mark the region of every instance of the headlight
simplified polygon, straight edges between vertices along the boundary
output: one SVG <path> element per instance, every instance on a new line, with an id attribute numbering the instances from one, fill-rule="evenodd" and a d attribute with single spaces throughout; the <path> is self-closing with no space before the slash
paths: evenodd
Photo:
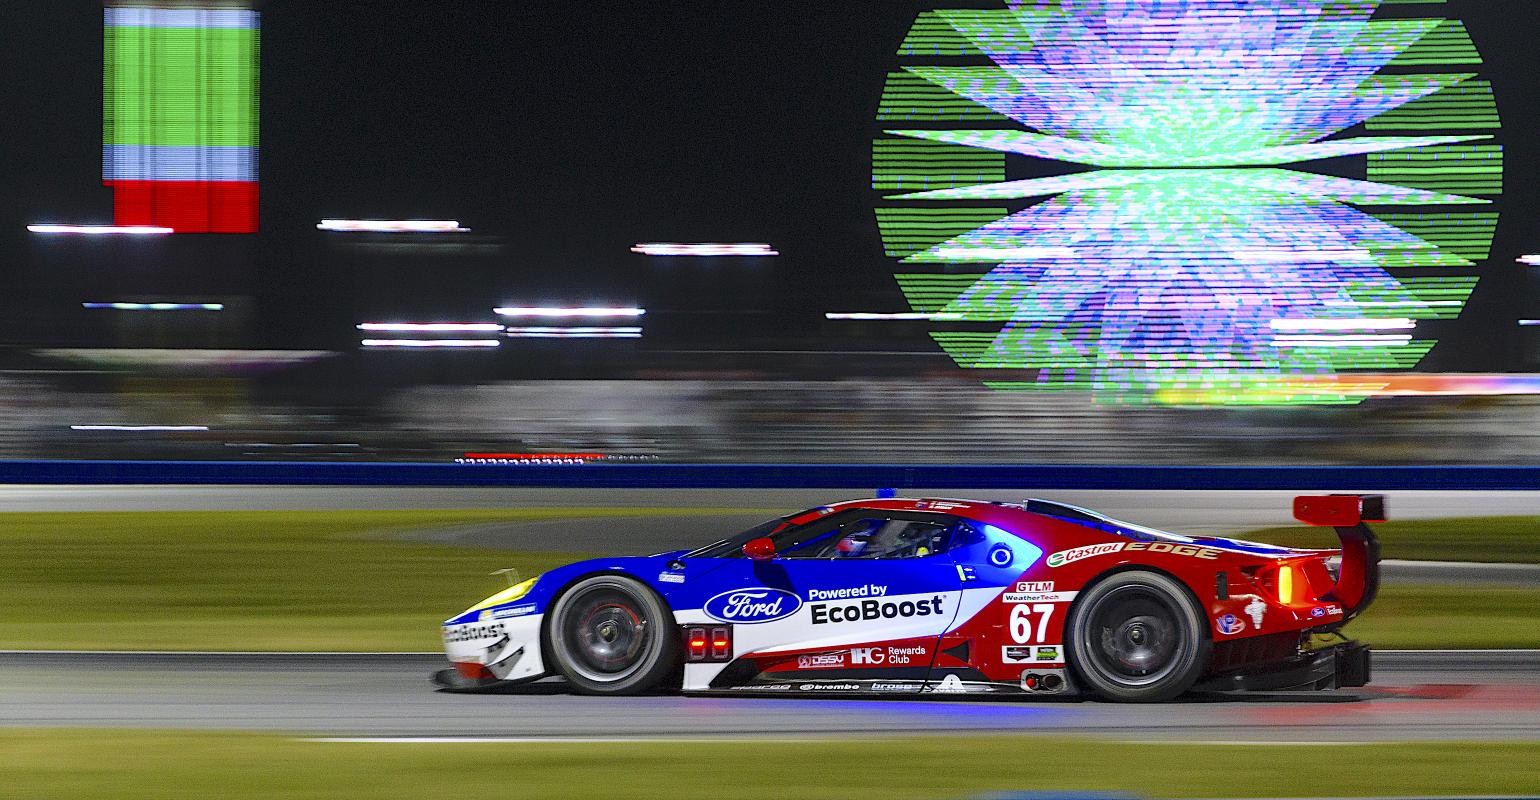
<path id="1" fill-rule="evenodd" d="M 469 609 L 467 613 L 513 602 L 527 595 L 532 589 L 538 580 L 538 576 L 517 584 L 490 597 Z"/>

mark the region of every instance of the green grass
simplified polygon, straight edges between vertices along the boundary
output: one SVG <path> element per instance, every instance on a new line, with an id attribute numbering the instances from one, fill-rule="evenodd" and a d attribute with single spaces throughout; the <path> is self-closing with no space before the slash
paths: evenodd
<path id="1" fill-rule="evenodd" d="M 1534 623 L 1540 616 L 1540 588 L 1515 588 L 1446 586 L 1384 585 L 1376 602 L 1345 630 L 1348 635 L 1382 649 L 1483 649 L 1540 648 L 1540 627 Z"/>
<path id="2" fill-rule="evenodd" d="M 401 532 L 501 521 L 577 517 L 596 518 L 723 511 L 658 509 L 527 509 L 523 510 L 107 513 L 0 514 L 0 564 L 6 565 L 0 587 L 0 649 L 343 650 L 437 650 L 440 646 L 438 622 L 503 587 L 491 570 L 516 566 L 526 577 L 581 557 L 569 554 L 501 552 L 408 541 Z M 1540 647 L 1540 590 L 1392 585 L 1348 632 L 1381 648 Z M 1522 526 L 1480 525 L 1509 539 L 1517 539 Z M 1440 530 L 1466 523 L 1439 522 Z"/>
<path id="3" fill-rule="evenodd" d="M 110 797 L 119 800 L 251 800 L 273 798 L 373 798 L 381 800 L 456 797 L 709 799 L 748 798 L 879 798 L 929 800 L 972 797 L 990 791 L 1094 790 L 1127 792 L 1146 797 L 1221 797 L 1511 795 L 1540 791 L 1540 743 L 1404 743 L 1356 746 L 1234 746 L 1146 744 L 1002 736 L 913 739 L 792 742 L 569 744 L 326 744 L 261 735 L 232 734 L 17 730 L 0 732 L 0 782 L 7 796 L 36 800 Z"/>
<path id="4" fill-rule="evenodd" d="M 495 568 L 517 567 L 526 577 L 580 557 L 567 554 L 514 553 L 408 542 L 390 532 L 511 520 L 648 514 L 647 510 L 563 509 L 559 510 L 114 513 L 33 513 L 0 515 L 0 561 L 7 577 L 0 584 L 0 648 L 280 650 L 434 650 L 441 646 L 437 623 L 506 585 L 488 574 Z"/>
<path id="5" fill-rule="evenodd" d="M 1387 559 L 1523 563 L 1540 564 L 1540 516 L 1393 521 L 1371 525 L 1382 542 L 1382 556 Z M 1331 529 L 1303 527 L 1278 527 L 1244 533 L 1240 538 L 1297 547 L 1337 548 L 1339 544 Z"/>

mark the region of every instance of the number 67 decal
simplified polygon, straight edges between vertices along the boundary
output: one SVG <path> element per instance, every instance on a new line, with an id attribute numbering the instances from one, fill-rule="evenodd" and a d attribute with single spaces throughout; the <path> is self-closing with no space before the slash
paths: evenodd
<path id="1" fill-rule="evenodd" d="M 1047 627 L 1055 608 L 1053 604 L 1035 604 L 1030 606 L 1022 604 L 1012 607 L 1009 623 L 1011 639 L 1018 644 L 1033 643 L 1032 615 L 1040 615 L 1037 623 L 1036 640 L 1043 643 L 1046 639 Z"/>

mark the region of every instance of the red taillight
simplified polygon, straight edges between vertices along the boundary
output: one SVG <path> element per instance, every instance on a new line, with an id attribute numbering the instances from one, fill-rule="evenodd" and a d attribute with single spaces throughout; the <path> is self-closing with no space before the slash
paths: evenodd
<path id="1" fill-rule="evenodd" d="M 1323 562 L 1288 562 L 1280 565 L 1275 569 L 1264 573 L 1264 586 L 1281 603 L 1287 605 L 1303 604 L 1316 602 L 1323 592 L 1330 588 L 1329 582 L 1323 582 L 1323 578 L 1326 574 Z"/>
<path id="2" fill-rule="evenodd" d="M 727 626 L 721 626 L 708 628 L 703 626 L 684 626 L 683 631 L 685 640 L 687 661 L 694 663 L 724 663 L 732 660 L 732 628 Z"/>

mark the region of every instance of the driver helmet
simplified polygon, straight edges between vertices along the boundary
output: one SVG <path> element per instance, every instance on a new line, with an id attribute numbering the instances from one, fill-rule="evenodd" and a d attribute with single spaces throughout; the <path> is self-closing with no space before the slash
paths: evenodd
<path id="1" fill-rule="evenodd" d="M 842 538 L 836 546 L 836 554 L 842 558 L 857 558 L 862 556 L 867 550 L 872 535 L 867 532 L 849 534 Z"/>

